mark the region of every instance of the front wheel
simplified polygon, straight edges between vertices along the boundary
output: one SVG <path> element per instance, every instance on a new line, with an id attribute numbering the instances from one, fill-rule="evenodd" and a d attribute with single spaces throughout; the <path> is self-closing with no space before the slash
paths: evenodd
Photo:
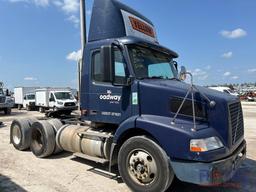
<path id="1" fill-rule="evenodd" d="M 27 105 L 26 104 L 26 109 L 27 111 L 31 111 L 31 106 Z"/>
<path id="2" fill-rule="evenodd" d="M 160 146 L 150 139 L 144 136 L 137 136 L 129 139 L 123 144 L 119 152 L 118 158 L 118 162 L 119 170 L 121 176 L 124 181 L 132 190 L 132 191 L 141 192 L 145 191 L 150 192 L 164 192 L 170 185 L 174 177 L 174 173 L 169 164 L 169 158 Z"/>

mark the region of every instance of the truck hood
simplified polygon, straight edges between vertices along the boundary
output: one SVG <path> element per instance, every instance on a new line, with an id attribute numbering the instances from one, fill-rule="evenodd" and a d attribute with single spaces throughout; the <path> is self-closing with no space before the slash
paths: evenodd
<path id="1" fill-rule="evenodd" d="M 153 79 L 151 80 L 144 80 L 140 81 L 139 86 L 140 103 L 141 109 L 141 114 L 157 115 L 158 116 L 174 117 L 175 113 L 171 112 L 171 100 L 173 97 L 182 99 L 184 98 L 190 86 L 190 85 L 180 81 L 176 80 L 159 80 Z M 216 130 L 219 134 L 227 146 L 230 140 L 229 135 L 229 112 L 228 107 L 230 103 L 240 102 L 237 97 L 224 93 L 206 88 L 205 87 L 197 86 L 198 90 L 202 93 L 206 95 L 211 100 L 215 101 L 216 105 L 211 108 L 209 104 L 199 92 L 195 91 L 195 100 L 203 104 L 205 108 L 206 113 L 206 117 L 205 121 L 197 121 L 198 124 L 205 124 L 204 128 L 212 128 Z M 183 119 L 187 120 L 191 122 L 190 126 L 192 127 L 193 125 L 192 117 L 184 116 L 180 115 L 177 119 Z M 191 99 L 191 93 L 188 98 Z"/>
<path id="2" fill-rule="evenodd" d="M 144 80 L 140 82 L 141 87 L 147 87 L 149 88 L 161 90 L 165 92 L 170 92 L 168 93 L 172 96 L 184 97 L 186 94 L 190 86 L 191 85 L 184 82 L 176 80 L 157 80 L 153 79 L 155 80 Z M 203 93 L 213 100 L 221 100 L 225 102 L 235 101 L 239 99 L 238 98 L 226 93 L 223 93 L 215 90 L 209 89 L 205 87 L 200 86 L 196 86 L 197 89 L 202 93 Z M 188 97 L 191 98 L 191 96 Z M 196 94 L 197 95 L 198 91 Z"/>

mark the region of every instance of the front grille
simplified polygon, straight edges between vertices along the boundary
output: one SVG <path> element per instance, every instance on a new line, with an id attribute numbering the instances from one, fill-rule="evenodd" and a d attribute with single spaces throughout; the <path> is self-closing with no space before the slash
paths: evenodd
<path id="1" fill-rule="evenodd" d="M 238 141 L 239 141 L 244 134 L 244 127 L 243 116 L 241 104 L 240 102 L 236 102 L 236 103 L 229 104 L 229 116 L 232 138 L 232 145 L 233 145 Z"/>
<path id="2" fill-rule="evenodd" d="M 5 97 L 0 97 L 0 103 L 5 103 Z"/>
<path id="3" fill-rule="evenodd" d="M 66 102 L 64 106 L 68 107 L 77 105 L 73 102 L 67 102 L 67 104 Z"/>

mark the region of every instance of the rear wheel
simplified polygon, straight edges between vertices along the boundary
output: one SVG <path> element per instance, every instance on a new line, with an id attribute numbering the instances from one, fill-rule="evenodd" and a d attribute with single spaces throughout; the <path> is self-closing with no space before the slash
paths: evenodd
<path id="1" fill-rule="evenodd" d="M 18 110 L 21 110 L 22 109 L 22 105 L 20 104 L 18 104 Z"/>
<path id="2" fill-rule="evenodd" d="M 144 136 L 137 136 L 132 138 L 131 138 L 124 143 L 119 152 L 118 159 L 119 172 L 124 181 L 133 191 L 140 192 L 144 191 L 151 192 L 162 192 L 166 190 L 172 182 L 174 175 L 173 171 L 169 164 L 169 158 L 160 146 L 150 139 Z"/>
<path id="3" fill-rule="evenodd" d="M 5 115 L 10 115 L 11 113 L 11 108 L 6 108 L 4 111 Z"/>
<path id="4" fill-rule="evenodd" d="M 31 107 L 28 105 L 26 105 L 26 109 L 27 111 L 31 111 Z"/>
<path id="5" fill-rule="evenodd" d="M 43 107 L 39 107 L 39 111 L 40 113 L 44 113 L 45 112 L 45 108 Z"/>
<path id="6" fill-rule="evenodd" d="M 55 147 L 55 133 L 54 129 L 49 122 L 45 121 L 39 121 L 32 124 L 31 137 L 31 143 L 30 148 L 34 155 L 40 158 L 47 157 L 54 153 Z"/>
<path id="7" fill-rule="evenodd" d="M 10 141 L 17 150 L 25 150 L 29 148 L 31 139 L 31 126 L 32 122 L 38 121 L 37 120 L 33 118 L 28 118 L 30 119 L 17 119 L 12 122 L 10 129 Z"/>

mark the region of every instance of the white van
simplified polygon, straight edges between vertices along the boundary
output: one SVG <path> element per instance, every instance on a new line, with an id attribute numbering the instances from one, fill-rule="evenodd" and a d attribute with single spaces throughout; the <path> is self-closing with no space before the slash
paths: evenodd
<path id="1" fill-rule="evenodd" d="M 35 99 L 36 105 L 39 109 L 40 112 L 45 112 L 45 110 L 49 110 L 50 109 L 54 111 L 61 111 L 66 113 L 67 114 L 77 109 L 77 101 L 72 94 L 70 90 L 71 89 L 55 88 L 46 88 L 44 89 L 38 89 L 36 90 Z"/>
<path id="2" fill-rule="evenodd" d="M 39 87 L 15 87 L 14 90 L 14 95 L 15 105 L 17 105 L 19 110 L 23 108 L 23 107 L 28 111 L 35 107 L 35 93 L 36 89 L 39 89 Z"/>

